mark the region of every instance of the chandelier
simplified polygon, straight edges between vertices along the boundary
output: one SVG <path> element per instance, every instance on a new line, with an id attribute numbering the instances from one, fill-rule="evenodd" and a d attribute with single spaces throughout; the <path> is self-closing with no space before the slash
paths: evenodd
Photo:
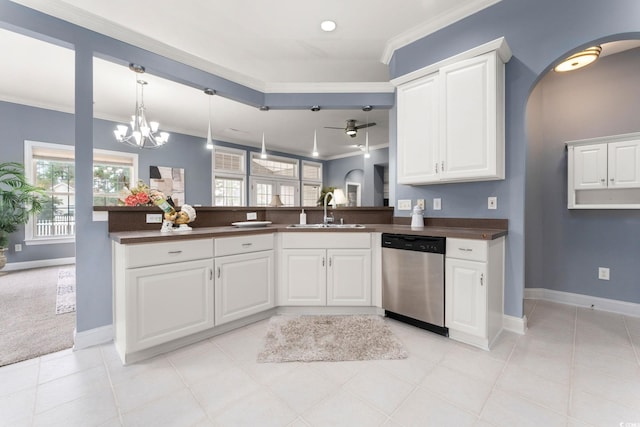
<path id="1" fill-rule="evenodd" d="M 118 125 L 116 130 L 114 130 L 114 135 L 119 142 L 141 149 L 146 148 L 157 148 L 163 145 L 168 141 L 169 133 L 165 132 L 158 132 L 159 123 L 154 121 L 148 122 L 145 114 L 144 97 L 144 86 L 148 83 L 140 79 L 136 76 L 136 103 L 135 112 L 130 123 L 130 127 L 131 133 L 128 135 L 129 127 L 122 125 Z M 145 72 L 145 67 L 135 64 L 130 64 L 129 68 L 137 74 L 141 74 Z"/>

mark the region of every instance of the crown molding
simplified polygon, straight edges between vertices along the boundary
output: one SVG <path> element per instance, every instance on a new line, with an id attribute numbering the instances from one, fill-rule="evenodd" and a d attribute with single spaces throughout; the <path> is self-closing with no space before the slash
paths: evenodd
<path id="1" fill-rule="evenodd" d="M 478 0 L 463 7 L 442 15 L 430 22 L 414 27 L 403 33 L 391 39 L 387 42 L 380 61 L 388 66 L 396 50 L 401 48 L 429 35 L 452 24 L 478 12 L 495 4 L 502 0 Z"/>

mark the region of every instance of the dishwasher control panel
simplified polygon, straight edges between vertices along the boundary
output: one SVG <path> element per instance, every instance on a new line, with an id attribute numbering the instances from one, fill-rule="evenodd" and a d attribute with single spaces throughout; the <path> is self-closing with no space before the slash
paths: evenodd
<path id="1" fill-rule="evenodd" d="M 394 234 L 382 233 L 382 247 L 385 248 L 398 249 L 414 251 L 444 254 L 446 247 L 446 239 L 442 237 L 419 236 L 411 235 Z"/>

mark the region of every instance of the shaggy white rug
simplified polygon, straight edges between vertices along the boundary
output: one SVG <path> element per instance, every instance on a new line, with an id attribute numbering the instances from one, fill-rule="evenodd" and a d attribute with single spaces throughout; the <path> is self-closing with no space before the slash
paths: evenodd
<path id="1" fill-rule="evenodd" d="M 287 314 L 270 318 L 264 350 L 258 354 L 257 362 L 322 361 L 342 361 L 388 359 L 402 359 L 407 357 L 407 353 L 403 346 L 380 316 L 372 315 L 287 316 Z"/>

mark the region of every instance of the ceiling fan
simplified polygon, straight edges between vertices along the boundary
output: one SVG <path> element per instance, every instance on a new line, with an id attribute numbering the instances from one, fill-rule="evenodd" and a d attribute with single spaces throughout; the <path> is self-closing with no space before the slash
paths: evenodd
<path id="1" fill-rule="evenodd" d="M 367 123 L 358 125 L 356 120 L 352 119 L 348 119 L 346 122 L 346 127 L 324 127 L 330 129 L 339 129 L 343 130 L 349 136 L 353 138 L 357 137 L 357 131 L 360 129 L 369 127 L 377 125 L 373 122 L 371 123 Z"/>

